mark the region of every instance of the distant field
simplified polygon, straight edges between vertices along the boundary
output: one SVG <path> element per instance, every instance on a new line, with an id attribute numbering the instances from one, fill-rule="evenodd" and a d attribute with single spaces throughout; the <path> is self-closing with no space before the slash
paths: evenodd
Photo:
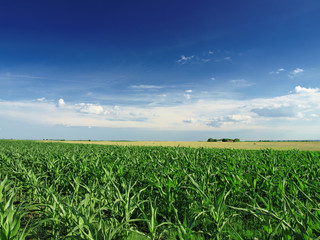
<path id="1" fill-rule="evenodd" d="M 241 149 L 250 149 L 254 150 L 263 149 L 270 148 L 268 149 L 285 150 L 296 149 L 304 151 L 320 151 L 320 142 L 195 142 L 161 141 L 102 141 L 63 141 L 61 142 L 70 143 L 95 144 L 104 145 L 132 146 L 171 146 L 192 147 L 199 148 L 197 147 L 214 148 Z"/>

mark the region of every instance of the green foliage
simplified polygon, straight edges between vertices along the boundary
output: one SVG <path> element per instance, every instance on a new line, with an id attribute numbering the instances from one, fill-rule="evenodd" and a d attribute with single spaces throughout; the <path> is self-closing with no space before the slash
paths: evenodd
<path id="1" fill-rule="evenodd" d="M 320 166 L 320 152 L 257 150 L 240 150 L 172 147 L 130 147 L 89 145 L 58 143 L 39 143 L 31 141 L 0 141 L 0 189 L 2 194 L 0 199 L 1 235 L 0 239 L 74 239 L 316 239 L 320 234 L 320 182 L 319 178 Z"/>
<path id="2" fill-rule="evenodd" d="M 21 227 L 21 219 L 25 213 L 14 204 L 15 198 L 16 197 L 12 182 L 8 181 L 7 176 L 3 178 L 0 175 L 0 179 L 4 179 L 0 183 L 0 240 L 24 240 L 27 235 L 26 228 Z"/>
<path id="3" fill-rule="evenodd" d="M 211 138 L 210 138 L 206 141 L 209 142 L 217 142 L 219 140 Z"/>

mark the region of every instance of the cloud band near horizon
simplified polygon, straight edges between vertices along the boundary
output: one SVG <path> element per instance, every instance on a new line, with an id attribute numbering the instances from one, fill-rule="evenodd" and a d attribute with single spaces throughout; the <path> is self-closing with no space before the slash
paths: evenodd
<path id="1" fill-rule="evenodd" d="M 246 100 L 234 100 L 230 99 L 210 100 L 201 100 L 186 102 L 169 106 L 113 106 L 88 103 L 68 103 L 61 98 L 57 101 L 50 101 L 43 98 L 35 100 L 25 101 L 0 101 L 0 109 L 1 115 L 7 119 L 33 124 L 48 125 L 52 126 L 56 125 L 86 127 L 131 128 L 137 128 L 159 130 L 202 131 L 249 130 L 271 128 L 284 128 L 290 130 L 290 125 L 293 131 L 296 126 L 311 125 L 320 125 L 319 113 L 320 111 L 320 93 L 318 88 L 308 88 L 296 86 L 294 90 L 284 95 L 271 98 L 257 98 Z M 185 91 L 191 93 L 191 90 Z"/>

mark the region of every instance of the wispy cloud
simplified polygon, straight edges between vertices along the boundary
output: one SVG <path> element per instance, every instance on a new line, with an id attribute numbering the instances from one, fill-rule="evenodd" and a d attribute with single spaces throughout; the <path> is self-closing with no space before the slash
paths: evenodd
<path id="1" fill-rule="evenodd" d="M 12 78 L 16 79 L 19 78 L 34 79 L 40 79 L 43 77 L 34 76 L 25 74 L 21 74 L 17 73 L 5 72 L 7 73 L 0 74 L 0 79 L 14 79 Z"/>
<path id="2" fill-rule="evenodd" d="M 41 98 L 36 99 L 36 101 L 43 102 L 47 101 L 45 100 L 47 99 L 43 97 Z"/>
<path id="3" fill-rule="evenodd" d="M 211 61 L 215 62 L 230 61 L 234 60 L 231 57 L 231 56 L 226 56 L 227 53 L 228 55 L 231 53 L 228 51 L 223 52 L 225 53 L 221 53 L 221 51 L 215 52 L 217 51 L 215 51 L 210 50 L 206 52 L 201 54 L 200 53 L 193 55 L 190 56 L 182 55 L 181 56 L 176 62 L 181 64 L 194 63 L 198 64 L 211 62 Z M 218 56 L 217 54 L 218 52 Z"/>
<path id="4" fill-rule="evenodd" d="M 199 64 L 203 63 L 201 64 L 207 63 L 211 61 L 212 61 L 212 59 L 207 57 L 199 57 L 194 55 L 187 57 L 184 55 L 183 54 L 179 60 L 177 60 L 177 63 L 183 64 L 192 63 Z"/>
<path id="5" fill-rule="evenodd" d="M 184 96 L 187 100 L 191 99 L 191 94 L 184 94 Z"/>
<path id="6" fill-rule="evenodd" d="M 300 68 L 297 68 L 290 73 L 295 74 L 302 73 L 304 70 Z"/>
<path id="7" fill-rule="evenodd" d="M 288 76 L 291 78 L 297 77 L 295 76 L 302 74 L 300 73 L 304 72 L 304 69 L 300 68 L 298 68 L 294 69 L 294 70 L 290 72 Z"/>
<path id="8" fill-rule="evenodd" d="M 203 58 L 200 60 L 204 63 L 210 62 L 212 59 L 207 58 Z"/>
<path id="9" fill-rule="evenodd" d="M 190 100 L 191 98 L 191 93 L 194 91 L 190 89 L 188 90 L 186 90 L 184 96 L 186 100 Z"/>
<path id="10" fill-rule="evenodd" d="M 164 86 L 154 85 L 134 85 L 130 86 L 130 88 L 137 89 L 160 89 L 164 88 Z"/>
<path id="11" fill-rule="evenodd" d="M 269 72 L 269 74 L 280 74 L 282 72 L 287 71 L 283 68 L 279 68 L 278 70 Z"/>
<path id="12" fill-rule="evenodd" d="M 187 57 L 185 55 L 181 55 L 181 58 L 177 60 L 178 63 L 185 64 L 189 62 L 190 62 L 190 60 L 194 58 L 194 55 Z"/>
<path id="13" fill-rule="evenodd" d="M 237 79 L 235 80 L 231 80 L 229 81 L 233 87 L 240 88 L 253 86 L 255 84 L 244 79 Z"/>

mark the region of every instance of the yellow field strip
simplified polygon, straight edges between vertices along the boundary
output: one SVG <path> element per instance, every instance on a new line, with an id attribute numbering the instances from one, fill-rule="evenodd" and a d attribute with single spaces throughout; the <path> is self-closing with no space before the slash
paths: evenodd
<path id="1" fill-rule="evenodd" d="M 56 142 L 70 143 L 92 144 L 107 145 L 130 146 L 171 146 L 192 147 L 196 148 L 200 147 L 209 148 L 218 148 L 241 149 L 264 149 L 268 148 L 272 149 L 283 150 L 296 149 L 306 151 L 320 151 L 320 142 L 191 142 L 163 141 L 134 141 L 130 142 L 120 141 L 119 142 L 115 141 L 58 141 Z M 47 142 L 54 142 L 56 141 L 44 141 Z"/>

